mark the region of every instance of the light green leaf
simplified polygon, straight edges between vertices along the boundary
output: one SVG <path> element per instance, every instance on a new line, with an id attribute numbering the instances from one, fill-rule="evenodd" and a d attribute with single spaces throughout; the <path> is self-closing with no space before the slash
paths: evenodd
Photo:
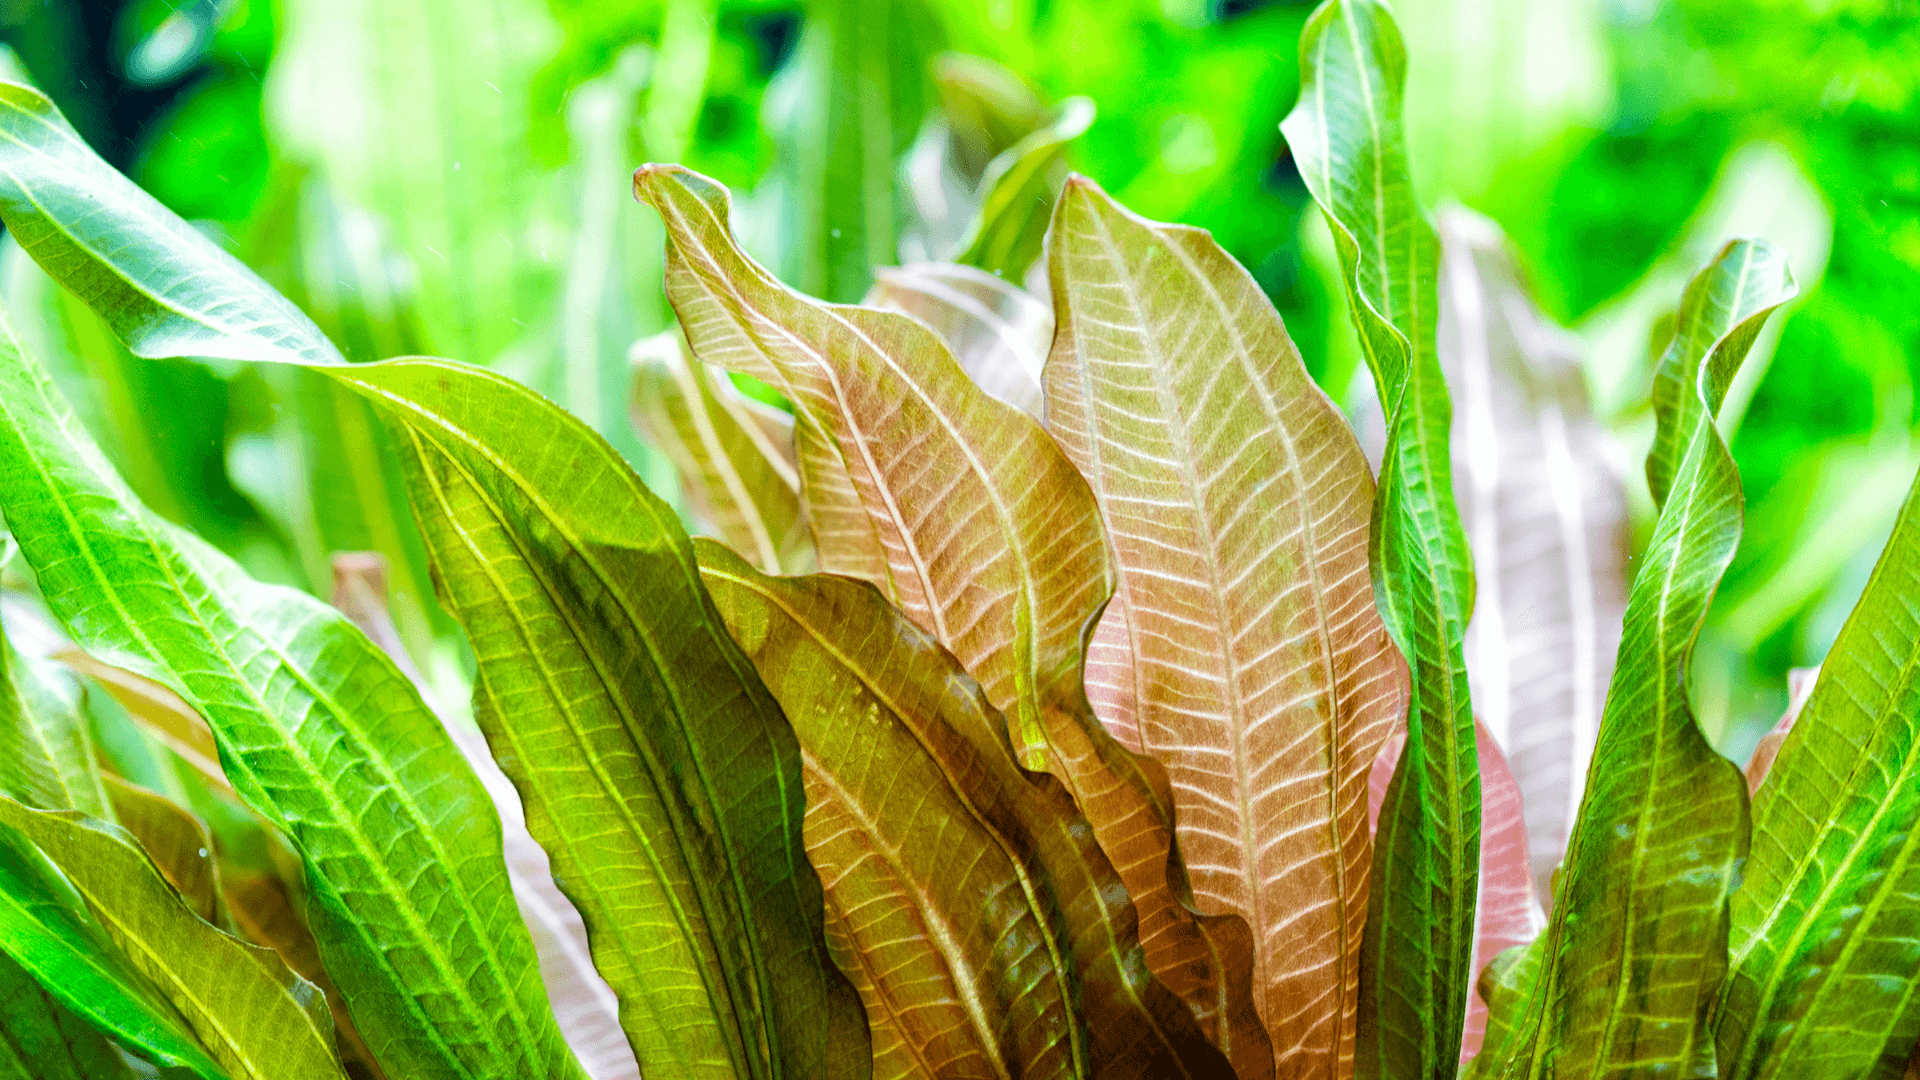
<path id="1" fill-rule="evenodd" d="M 127 967 L 138 972 L 175 1008 L 208 1052 L 236 1080 L 340 1080 L 343 1076 L 333 1050 L 332 1026 L 316 987 L 289 971 L 271 951 L 251 946 L 214 928 L 189 909 L 126 831 L 70 811 L 35 811 L 0 797 L 0 820 L 35 843 L 64 873 L 121 952 Z"/>
<path id="2" fill-rule="evenodd" d="M 378 1058 L 396 1073 L 412 1078 L 501 1073 L 580 1075 L 556 1029 L 537 975 L 532 947 L 505 883 L 498 823 L 484 792 L 418 694 L 382 653 L 338 614 L 305 594 L 252 581 L 224 556 L 141 507 L 102 458 L 37 365 L 21 353 L 7 329 L 0 344 L 0 502 L 51 609 L 77 643 L 102 660 L 167 685 L 214 728 L 225 773 L 246 802 L 288 833 L 306 860 L 317 938 Z"/>
<path id="3" fill-rule="evenodd" d="M 1362 964 L 1357 1066 L 1360 1077 L 1414 1080 L 1455 1075 L 1469 987 L 1478 868 L 1480 784 L 1462 641 L 1474 598 L 1470 554 L 1453 499 L 1449 437 L 1451 408 L 1436 353 L 1438 241 L 1409 180 L 1401 113 L 1407 58 L 1392 14 L 1377 0 L 1326 0 L 1301 31 L 1301 98 L 1281 127 L 1333 234 L 1355 327 L 1384 409 L 1388 434 L 1374 507 L 1370 559 L 1378 607 L 1412 673 L 1407 742 L 1387 796 L 1375 842 L 1369 918 Z"/>
<path id="4" fill-rule="evenodd" d="M 981 207 L 952 261 L 1020 282 L 1040 254 L 1055 202 L 1067 175 L 1066 148 L 1092 125 L 1096 106 L 1088 97 L 1072 97 L 1061 102 L 1052 121 L 1029 134 L 991 161 L 981 182 Z"/>
<path id="5" fill-rule="evenodd" d="M 132 1076 L 125 1061 L 108 1040 L 50 994 L 5 953 L 0 953 L 0 1078 L 7 1080 L 121 1080 Z"/>
<path id="6" fill-rule="evenodd" d="M 521 791 L 531 831 L 550 851 L 556 875 L 588 924 L 597 966 L 621 1000 L 622 1022 L 646 1076 L 677 1077 L 863 1078 L 870 1062 L 858 999 L 826 953 L 820 887 L 801 846 L 802 796 L 799 751 L 783 714 L 728 635 L 699 583 L 691 546 L 670 508 L 651 495 L 607 443 L 561 411 L 505 377 L 442 361 L 404 360 L 332 369 L 340 380 L 373 400 L 402 435 L 411 498 L 425 532 L 442 601 L 465 626 L 480 664 L 474 710 L 503 768 Z"/>
<path id="7" fill-rule="evenodd" d="M 109 323 L 116 335 L 138 356 L 153 359 L 200 357 L 328 363 L 340 361 L 339 353 L 307 317 L 240 263 L 94 155 L 45 96 L 31 87 L 0 82 L 0 216 L 24 250 Z"/>
<path id="8" fill-rule="evenodd" d="M 1506 1078 L 1620 1078 L 1667 1075 L 1716 1076 L 1711 1014 L 1727 965 L 1728 899 L 1749 842 L 1746 784 L 1739 770 L 1712 748 L 1698 728 L 1688 697 L 1693 646 L 1716 588 L 1738 545 L 1742 522 L 1738 473 L 1713 423 L 1729 382 L 1767 314 L 1795 292 L 1783 251 L 1761 241 L 1735 241 L 1693 279 L 1680 310 L 1674 340 L 1659 363 L 1655 400 L 1661 435 L 1648 459 L 1648 476 L 1664 502 L 1629 596 L 1623 637 L 1579 816 L 1576 820 L 1547 928 L 1530 947 L 1529 984 L 1515 988 L 1496 1020 L 1513 1031 L 1502 1050 L 1476 1059 L 1474 1076 Z"/>
<path id="9" fill-rule="evenodd" d="M 228 1080 L 227 1075 L 199 1045 L 178 1013 L 133 971 L 123 967 L 115 949 L 77 891 L 56 866 L 18 830 L 0 820 L 0 951 L 56 1002 L 159 1066 L 183 1068 L 202 1080 Z"/>
<path id="10" fill-rule="evenodd" d="M 40 809 L 75 809 L 97 818 L 114 820 L 102 785 L 88 726 L 79 708 L 78 688 L 72 677 L 50 662 L 21 655 L 10 639 L 0 643 L 0 793 Z"/>
<path id="11" fill-rule="evenodd" d="M 1867 588 L 1821 668 L 1812 691 L 1753 800 L 1753 848 L 1732 903 L 1731 969 L 1724 991 L 1717 1034 L 1723 1078 L 1898 1078 L 1920 1032 L 1920 832 L 1914 825 L 1920 814 L 1920 484 L 1911 491 Z"/>

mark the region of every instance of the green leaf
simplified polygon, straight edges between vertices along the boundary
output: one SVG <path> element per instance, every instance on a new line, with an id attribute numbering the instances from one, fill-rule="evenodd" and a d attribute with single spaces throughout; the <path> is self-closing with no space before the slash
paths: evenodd
<path id="1" fill-rule="evenodd" d="M 1913 826 L 1920 813 L 1920 484 L 1915 484 L 1863 595 L 1827 657 L 1809 694 L 1753 800 L 1753 848 L 1732 903 L 1731 966 L 1719 1013 L 1721 1076 L 1731 1079 L 1803 1077 L 1898 1078 L 1920 1035 L 1920 905 L 1920 831 Z"/>
<path id="2" fill-rule="evenodd" d="M 250 270 L 94 155 L 44 94 L 30 87 L 0 82 L 0 215 L 17 241 L 61 283 L 102 316 L 134 355 L 146 358 L 203 357 L 320 363 L 339 362 L 339 353 L 308 318 Z"/>
<path id="3" fill-rule="evenodd" d="M 465 626 L 480 664 L 474 711 L 503 768 L 521 792 L 531 830 L 552 855 L 555 873 L 588 924 L 597 966 L 621 1000 L 622 1024 L 648 1077 L 863 1077 L 869 1061 L 858 999 L 825 952 L 820 886 L 802 851 L 800 755 L 786 719 L 726 632 L 700 584 L 691 546 L 670 508 L 650 494 L 608 444 L 568 415 L 507 378 L 444 361 L 406 360 L 332 369 L 339 379 L 375 402 L 402 437 L 410 494 L 427 539 L 442 602 Z"/>
<path id="4" fill-rule="evenodd" d="M 52 663 L 22 655 L 9 639 L 0 643 L 0 793 L 41 809 L 75 809 L 97 818 L 113 820 L 95 757 L 88 725 L 79 709 L 78 688 L 71 677 Z"/>
<path id="5" fill-rule="evenodd" d="M 51 860 L 14 827 L 0 820 L 0 951 L 62 1006 L 159 1066 L 184 1068 L 203 1080 L 228 1080 L 227 1075 L 198 1044 L 177 1012 L 133 971 L 123 967 L 115 949 L 77 891 Z"/>
<path id="6" fill-rule="evenodd" d="M 963 178 L 976 184 L 995 158 L 1047 123 L 1048 107 L 1017 73 L 992 59 L 964 53 L 944 53 L 935 59 L 932 78 L 949 135 L 952 168 Z"/>
<path id="7" fill-rule="evenodd" d="M 1436 353 L 1438 242 L 1409 180 L 1401 111 L 1407 64 L 1400 33 L 1389 11 L 1376 0 L 1326 0 L 1301 33 L 1302 95 L 1281 127 L 1333 234 L 1355 327 L 1384 409 L 1388 434 L 1374 508 L 1370 556 L 1376 597 L 1384 622 L 1411 669 L 1408 735 L 1376 836 L 1362 981 L 1357 1059 L 1359 1076 L 1414 1080 L 1455 1075 L 1469 983 L 1478 866 L 1480 787 L 1462 641 L 1474 598 L 1471 559 L 1453 497 L 1449 436 L 1451 408 Z"/>
<path id="8" fill-rule="evenodd" d="M 1220 1077 L 1232 1073 L 1179 1000 L 1146 973 L 1131 902 L 1065 789 L 1050 777 L 1025 775 L 1015 766 L 1003 719 L 949 653 L 888 605 L 870 584 L 833 577 L 769 578 L 719 544 L 702 540 L 695 547 L 714 602 L 793 722 L 805 763 L 807 851 L 826 884 L 827 906 L 843 939 L 840 962 L 862 993 L 875 1034 L 875 1077 L 979 1075 L 1039 1077 Z"/>
<path id="9" fill-rule="evenodd" d="M 0 797 L 0 820 L 35 843 L 66 875 L 120 951 L 128 968 L 138 972 L 176 1009 L 209 1053 L 236 1080 L 342 1078 L 333 1048 L 332 1027 L 317 989 L 287 969 L 271 951 L 251 946 L 214 928 L 189 909 L 128 833 L 112 825 L 90 820 L 73 811 L 35 811 Z"/>
<path id="10" fill-rule="evenodd" d="M 1096 108 L 1089 98 L 1075 97 L 1061 101 L 1054 119 L 992 160 L 981 183 L 981 208 L 952 261 L 1019 281 L 1040 255 L 1055 201 L 1067 176 L 1066 148 L 1092 125 Z"/>
<path id="11" fill-rule="evenodd" d="M 1406 669 L 1375 612 L 1366 559 L 1373 480 L 1362 450 L 1341 414 L 1310 379 L 1278 316 L 1251 276 L 1201 230 L 1150 222 L 1131 214 L 1085 178 L 1074 177 L 1061 197 L 1050 238 L 1049 271 L 1060 325 L 1046 367 L 1048 429 L 1093 486 L 1122 582 L 1091 642 L 1086 690 L 1099 717 L 1126 747 L 1165 764 L 1172 784 L 1180 849 L 1199 911 L 1245 917 L 1255 939 L 1254 998 L 1283 1074 L 1334 1074 L 1353 1052 L 1363 928 L 1367 918 L 1367 775 L 1406 702 Z"/>
<path id="12" fill-rule="evenodd" d="M 52 610 L 79 644 L 101 660 L 165 684 L 208 721 L 219 741 L 223 771 L 247 803 L 289 834 L 306 861 L 317 938 L 377 1056 L 400 1076 L 433 1077 L 493 1072 L 580 1075 L 560 1037 L 534 969 L 534 953 L 503 878 L 498 822 L 480 785 L 412 687 L 383 654 L 340 616 L 310 596 L 250 580 L 226 557 L 140 506 L 82 431 L 45 376 L 5 330 L 0 346 L 0 504 Z"/>
<path id="13" fill-rule="evenodd" d="M 1727 967 L 1728 899 L 1748 847 L 1748 812 L 1744 777 L 1703 737 L 1692 713 L 1687 682 L 1693 648 L 1715 590 L 1739 542 L 1742 520 L 1738 474 L 1713 422 L 1727 387 L 1766 315 L 1795 292 L 1783 251 L 1761 241 L 1735 241 L 1693 279 L 1680 309 L 1675 338 L 1660 361 L 1655 399 L 1662 435 L 1648 459 L 1648 473 L 1663 500 L 1655 530 L 1630 592 L 1619 653 L 1582 805 L 1574 827 L 1547 928 L 1533 944 L 1529 984 L 1517 989 L 1499 1022 L 1513 1031 L 1499 1054 L 1485 1053 L 1474 1063 L 1477 1077 L 1625 1077 L 1716 1074 L 1711 1012 Z"/>
<path id="14" fill-rule="evenodd" d="M 50 994 L 6 954 L 0 952 L 0 1076 L 8 1080 L 121 1080 L 132 1076 L 126 1062 L 107 1039 Z"/>
<path id="15" fill-rule="evenodd" d="M 764 124 L 780 151 L 776 165 L 762 192 L 760 208 L 779 240 L 778 265 L 785 280 L 809 295 L 840 302 L 856 302 L 871 282 L 871 268 L 896 263 L 900 215 L 895 189 L 896 161 L 909 146 L 933 99 L 927 68 L 945 38 L 941 23 L 926 0 L 810 0 L 794 55 L 766 90 Z"/>

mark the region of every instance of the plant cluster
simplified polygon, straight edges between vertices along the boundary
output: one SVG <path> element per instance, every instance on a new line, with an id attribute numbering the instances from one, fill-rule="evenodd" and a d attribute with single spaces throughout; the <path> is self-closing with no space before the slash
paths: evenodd
<path id="1" fill-rule="evenodd" d="M 1766 317 L 1796 291 L 1781 249 L 1736 240 L 1692 278 L 1651 381 L 1656 428 L 1644 468 L 1659 517 L 1629 585 L 1610 597 L 1593 539 L 1618 532 L 1564 355 L 1487 222 L 1454 210 L 1433 221 L 1415 199 L 1400 126 L 1404 43 L 1377 0 L 1326 0 L 1301 36 L 1302 95 L 1282 129 L 1333 234 L 1355 330 L 1378 397 L 1377 462 L 1316 384 L 1256 280 L 1201 230 L 1145 220 L 1060 163 L 1090 107 L 1074 100 L 1029 121 L 965 175 L 963 228 L 926 233 L 935 261 L 884 272 L 863 305 L 823 303 L 788 287 L 741 249 L 726 188 L 679 165 L 643 166 L 633 188 L 664 224 L 674 334 L 635 347 L 636 419 L 677 463 L 704 540 L 590 427 L 503 373 L 430 357 L 351 363 L 299 307 L 97 158 L 38 90 L 0 83 L 0 215 L 19 244 L 139 356 L 286 365 L 370 406 L 418 527 L 437 600 L 473 648 L 471 723 L 419 676 L 387 613 L 379 563 L 338 559 L 333 604 L 265 581 L 139 501 L 12 328 L 0 337 L 0 510 L 38 594 L 10 599 L 0 722 L 0 1066 L 17 1076 L 384 1077 L 1229 1077 L 1898 1077 L 1920 1036 L 1920 503 L 1910 497 L 1862 598 L 1804 699 L 1744 775 L 1702 736 L 1688 704 L 1692 647 L 1742 531 L 1740 484 L 1715 416 Z M 1516 619 L 1565 603 L 1576 630 L 1545 659 L 1574 699 L 1547 741 L 1502 751 L 1473 699 L 1498 695 L 1501 722 L 1528 709 Z M 1558 570 L 1483 537 L 1524 523 Z M 1592 662 L 1612 602 L 1623 608 L 1611 676 Z"/>

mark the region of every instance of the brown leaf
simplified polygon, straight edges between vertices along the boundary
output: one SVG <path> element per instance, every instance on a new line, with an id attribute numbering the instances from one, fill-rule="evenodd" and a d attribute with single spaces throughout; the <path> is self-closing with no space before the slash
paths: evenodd
<path id="1" fill-rule="evenodd" d="M 1085 633 L 1112 591 L 1113 577 L 1096 507 L 1086 483 L 1038 423 L 975 387 L 944 344 L 923 324 L 898 313 L 815 302 L 787 288 L 742 253 L 731 237 L 726 189 L 681 167 L 649 165 L 636 172 L 636 192 L 660 212 L 669 233 L 667 291 L 699 358 L 762 379 L 795 404 L 806 462 L 809 430 L 836 453 L 885 559 L 884 592 L 912 621 L 953 653 L 1005 717 L 1020 764 L 1065 782 L 1135 901 L 1149 965 L 1198 1015 L 1239 1067 L 1245 1048 L 1265 1041 L 1245 997 L 1231 992 L 1247 956 L 1208 933 L 1234 936 L 1234 917 L 1206 930 L 1180 902 L 1185 888 L 1172 857 L 1172 812 L 1163 771 L 1114 742 L 1091 713 L 1082 685 Z M 815 517 L 824 567 L 830 568 L 828 536 Z M 812 474 L 802 465 L 812 508 Z"/>
<path id="2" fill-rule="evenodd" d="M 1278 316 L 1250 275 L 1199 229 L 1151 223 L 1131 214 L 1082 177 L 1063 193 L 1052 231 L 1050 272 L 1060 323 L 1046 369 L 1050 428 L 1094 487 L 1120 569 L 1120 590 L 1095 640 L 1101 661 L 1088 680 L 1095 708 L 1126 741 L 1165 764 L 1172 783 L 1180 847 L 1200 911 L 1242 915 L 1256 935 L 1255 997 L 1283 1076 L 1332 1076 L 1351 1065 L 1358 998 L 1360 937 L 1366 921 L 1370 842 L 1364 814 L 1367 772 L 1406 698 L 1406 669 L 1376 614 L 1366 552 L 1374 484 L 1364 458 L 1341 415 L 1308 375 Z"/>
<path id="3" fill-rule="evenodd" d="M 967 374 L 987 393 L 1038 418 L 1042 413 L 1041 373 L 1048 345 L 1053 333 L 1053 313 L 1041 300 L 999 277 L 970 266 L 948 263 L 924 263 L 875 270 L 876 282 L 863 302 L 912 315 L 929 325 L 946 342 Z"/>

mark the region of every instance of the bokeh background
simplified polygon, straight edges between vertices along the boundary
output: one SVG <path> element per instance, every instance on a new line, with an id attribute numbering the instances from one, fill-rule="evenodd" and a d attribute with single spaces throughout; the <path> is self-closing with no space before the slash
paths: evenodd
<path id="1" fill-rule="evenodd" d="M 1085 94 L 1099 115 L 1071 152 L 1072 163 L 1141 214 L 1209 228 L 1271 294 L 1314 373 L 1337 401 L 1355 403 L 1357 352 L 1337 288 L 1332 250 L 1277 128 L 1297 93 L 1297 34 L 1311 6 L 1286 0 L 67 0 L 0 0 L 0 40 L 100 153 L 302 303 L 356 361 L 422 351 L 506 368 L 598 427 L 671 499 L 672 470 L 640 441 L 628 417 L 627 345 L 666 326 L 657 222 L 630 197 L 628 174 L 644 160 L 682 160 L 737 191 L 750 245 L 796 287 L 837 300 L 858 300 L 872 266 L 914 254 L 911 163 L 930 119 L 964 106 L 933 77 L 958 52 L 1004 64 L 1048 101 Z M 1583 340 L 1595 408 L 1617 435 L 1643 541 L 1650 513 L 1636 458 L 1649 430 L 1646 371 L 1685 277 L 1729 235 L 1760 233 L 1790 248 L 1804 295 L 1765 335 L 1721 418 L 1746 485 L 1748 529 L 1696 659 L 1702 724 L 1738 757 L 1781 712 L 1788 669 L 1818 663 L 1861 590 L 1919 462 L 1913 392 L 1920 352 L 1920 5 L 1908 0 L 1405 0 L 1397 5 L 1411 57 L 1408 115 L 1417 179 L 1430 205 L 1458 200 L 1497 220 L 1520 252 L 1540 306 Z M 257 575 L 326 591 L 328 550 L 370 548 L 395 552 L 395 605 L 412 647 L 457 682 L 463 662 L 431 607 L 401 506 L 371 501 L 323 478 L 380 468 L 365 413 L 304 374 L 189 361 L 136 363 L 9 244 L 0 257 L 0 300 L 31 343 L 52 360 L 96 433 L 148 503 L 240 557 Z"/>

